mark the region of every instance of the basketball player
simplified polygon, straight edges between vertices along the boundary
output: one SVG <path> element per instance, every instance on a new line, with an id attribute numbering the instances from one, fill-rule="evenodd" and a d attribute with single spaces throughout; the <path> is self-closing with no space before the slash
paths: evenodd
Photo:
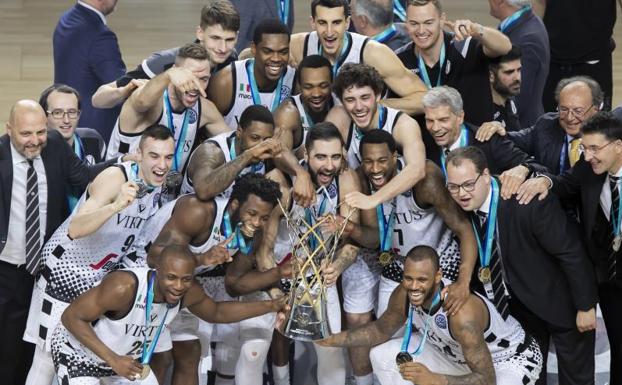
<path id="1" fill-rule="evenodd" d="M 313 32 L 300 33 L 292 35 L 290 46 L 291 64 L 296 66 L 308 55 L 319 54 L 329 59 L 333 66 L 333 76 L 336 76 L 342 66 L 347 63 L 364 63 L 376 68 L 382 80 L 399 98 L 385 99 L 383 102 L 386 106 L 401 110 L 411 115 L 423 112 L 421 100 L 426 88 L 422 81 L 415 75 L 406 69 L 392 50 L 385 45 L 360 34 L 348 32 L 350 18 L 349 3 L 345 0 L 312 0 L 311 4 L 312 24 Z"/>
<path id="2" fill-rule="evenodd" d="M 208 54 L 204 47 L 194 43 L 183 46 L 178 53 L 175 66 L 154 78 L 142 87 L 134 92 L 124 104 L 111 137 L 107 152 L 108 159 L 134 151 L 138 143 L 138 139 L 145 128 L 155 123 L 168 127 L 173 133 L 175 141 L 175 150 L 171 173 L 167 179 L 167 190 L 177 193 L 182 180 L 181 176 L 201 128 L 205 126 L 212 136 L 230 130 L 212 103 L 201 96 L 205 96 L 205 91 L 210 75 Z"/>
<path id="3" fill-rule="evenodd" d="M 188 249 L 182 246 L 169 246 L 163 250 L 154 271 L 146 267 L 115 271 L 106 276 L 101 283 L 82 294 L 67 308 L 62 317 L 62 323 L 55 331 L 53 341 L 53 353 L 60 384 L 99 385 L 102 378 L 120 376 L 132 381 L 140 379 L 143 373 L 148 374 L 149 353 L 157 346 L 158 337 L 163 328 L 168 326 L 179 310 L 185 308 L 198 317 L 208 322 L 217 323 L 233 322 L 267 313 L 281 310 L 285 304 L 283 300 L 251 302 L 214 302 L 193 279 L 193 271 L 197 263 Z M 145 313 L 149 314 L 147 322 Z"/>
<path id="4" fill-rule="evenodd" d="M 237 61 L 217 73 L 212 80 L 208 89 L 208 98 L 212 100 L 224 118 L 228 126 L 233 130 L 237 128 L 240 115 L 248 106 L 255 104 L 262 104 L 274 112 L 282 101 L 289 97 L 293 89 L 295 69 L 288 66 L 289 54 L 290 31 L 287 26 L 277 19 L 267 19 L 260 22 L 255 29 L 251 49 L 253 58 Z"/>
<path id="5" fill-rule="evenodd" d="M 173 138 L 169 128 L 157 125 L 148 128 L 142 133 L 138 150 L 140 160 L 136 163 L 127 162 L 106 169 L 94 179 L 80 199 L 73 213 L 55 232 L 43 248 L 42 255 L 45 265 L 41 274 L 35 285 L 24 340 L 37 345 L 33 366 L 33 384 L 51 384 L 54 373 L 50 351 L 50 338 L 65 308 L 78 296 L 90 288 L 108 272 L 115 269 L 131 247 L 144 224 L 160 206 L 159 199 L 162 185 L 171 166 L 174 150 Z"/>
<path id="6" fill-rule="evenodd" d="M 409 384 L 427 385 L 438 384 L 491 384 L 506 385 L 534 384 L 542 367 L 542 355 L 535 340 L 526 334 L 518 322 L 511 316 L 504 320 L 493 305 L 485 298 L 477 294 L 470 294 L 466 302 L 456 314 L 450 314 L 444 309 L 442 292 L 445 286 L 439 266 L 439 257 L 432 247 L 421 245 L 409 251 L 405 260 L 403 281 L 391 295 L 387 310 L 378 320 L 356 329 L 334 335 L 320 342 L 323 346 L 378 346 L 371 351 L 371 360 L 376 374 L 382 385 Z M 406 333 L 403 339 L 390 338 L 406 322 Z M 418 332 L 410 343 L 413 326 Z"/>
<path id="7" fill-rule="evenodd" d="M 298 67 L 298 86 L 301 93 L 285 100 L 274 113 L 275 124 L 282 132 L 280 138 L 285 147 L 291 149 L 299 160 L 304 157 L 304 140 L 310 127 L 316 123 L 323 122 L 329 111 L 336 103 L 331 93 L 332 79 L 332 67 L 329 60 L 319 55 L 309 55 L 302 60 Z"/>

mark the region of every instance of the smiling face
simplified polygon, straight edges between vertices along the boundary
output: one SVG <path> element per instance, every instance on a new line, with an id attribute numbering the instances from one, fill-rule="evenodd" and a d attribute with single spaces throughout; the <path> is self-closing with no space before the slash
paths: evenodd
<path id="1" fill-rule="evenodd" d="M 251 46 L 251 50 L 255 59 L 255 67 L 268 81 L 277 81 L 286 70 L 289 60 L 289 37 L 285 34 L 263 34 L 260 43 L 256 45 L 252 41 Z"/>
<path id="2" fill-rule="evenodd" d="M 324 54 L 330 57 L 334 57 L 339 54 L 344 37 L 349 25 L 349 17 L 346 17 L 344 7 L 338 7 L 330 8 L 319 5 L 315 8 L 316 14 L 311 23 L 312 29 L 316 31 L 320 41 Z"/>
<path id="3" fill-rule="evenodd" d="M 582 123 L 598 112 L 598 106 L 593 106 L 592 96 L 590 88 L 582 82 L 573 82 L 564 87 L 559 94 L 558 108 L 559 114 L 559 122 L 561 127 L 565 130 L 567 134 L 573 137 L 579 135 Z"/>
<path id="4" fill-rule="evenodd" d="M 331 97 L 331 69 L 326 67 L 315 68 L 305 67 L 300 73 L 301 99 L 304 105 L 310 110 L 317 113 L 324 111 Z"/>
<path id="5" fill-rule="evenodd" d="M 449 147 L 458 140 L 460 133 L 460 128 L 464 118 L 464 112 L 457 114 L 454 113 L 448 105 L 441 105 L 440 106 L 431 108 L 426 107 L 424 108 L 425 114 L 426 127 L 428 131 L 432 136 L 437 145 L 443 147 Z"/>
<path id="6" fill-rule="evenodd" d="M 409 302 L 414 306 L 429 308 L 432 302 L 442 278 L 442 274 L 440 269 L 435 269 L 433 262 L 429 259 L 414 261 L 410 258 L 406 258 L 404 264 L 404 272 L 402 286 L 407 290 Z"/>
<path id="7" fill-rule="evenodd" d="M 378 107 L 378 103 L 380 99 L 380 95 L 376 95 L 373 89 L 369 86 L 360 87 L 352 86 L 344 90 L 342 97 L 342 104 L 350 116 L 355 125 L 363 130 L 371 128 Z"/>
<path id="8" fill-rule="evenodd" d="M 172 137 L 166 140 L 159 140 L 149 137 L 144 139 L 138 149 L 138 153 L 140 157 L 139 163 L 139 177 L 146 183 L 151 186 L 161 186 L 164 182 L 167 174 L 170 170 L 174 154 L 174 141 Z"/>
<path id="9" fill-rule="evenodd" d="M 306 160 L 308 164 L 308 170 L 314 183 L 318 187 L 323 186 L 325 187 L 330 185 L 335 177 L 339 174 L 343 163 L 343 148 L 340 140 L 335 138 L 328 140 L 315 140 L 306 155 Z"/>
<path id="10" fill-rule="evenodd" d="M 361 158 L 362 156 L 362 169 L 369 182 L 375 190 L 378 190 L 388 183 L 396 173 L 397 152 L 392 153 L 386 143 L 365 143 L 362 147 Z"/>
<path id="11" fill-rule="evenodd" d="M 176 256 L 162 255 L 156 267 L 156 287 L 166 303 L 173 305 L 177 304 L 183 297 L 193 284 L 193 274 L 195 266 L 194 260 L 189 256 Z"/>
<path id="12" fill-rule="evenodd" d="M 7 133 L 14 148 L 24 157 L 31 160 L 40 155 L 47 142 L 47 136 L 46 117 L 41 107 L 37 104 L 29 103 L 28 107 L 16 106 L 6 128 Z"/>
<path id="13" fill-rule="evenodd" d="M 490 187 L 490 175 L 488 169 L 484 169 L 480 176 L 473 162 L 467 159 L 463 159 L 459 165 L 455 165 L 452 161 L 447 163 L 447 185 L 463 186 L 456 192 L 451 194 L 452 198 L 458 203 L 463 210 L 468 211 L 474 211 L 480 208 L 485 201 L 488 195 Z"/>
<path id="14" fill-rule="evenodd" d="M 215 66 L 224 62 L 230 57 L 237 41 L 238 32 L 224 29 L 220 24 L 206 26 L 205 30 L 197 26 L 196 37 L 207 50 L 213 66 Z"/>
<path id="15" fill-rule="evenodd" d="M 599 175 L 608 172 L 615 175 L 622 165 L 622 140 L 613 140 L 600 133 L 589 133 L 582 136 L 581 143 L 585 149 L 584 153 L 585 161 L 589 163 L 595 174 Z"/>
<path id="16" fill-rule="evenodd" d="M 436 7 L 431 3 L 421 6 L 409 5 L 407 9 L 407 18 L 406 27 L 410 37 L 418 48 L 422 50 L 426 50 L 433 46 L 439 39 L 442 39 L 442 23 L 445 19 L 445 16 L 440 14 Z"/>
<path id="17" fill-rule="evenodd" d="M 274 206 L 270 203 L 262 200 L 259 196 L 251 193 L 244 202 L 240 205 L 238 201 L 234 200 L 234 207 L 239 207 L 237 215 L 239 219 L 238 222 L 241 223 L 240 231 L 246 238 L 252 238 L 258 230 L 265 226 L 270 216 L 270 214 Z"/>
<path id="18" fill-rule="evenodd" d="M 195 75 L 199 82 L 199 86 L 206 90 L 211 75 L 210 60 L 200 60 L 189 58 L 185 58 L 178 66 L 188 69 Z M 184 108 L 189 108 L 195 105 L 199 99 L 200 95 L 199 90 L 195 89 L 190 91 L 183 92 L 175 87 L 175 93 L 176 99 L 182 103 Z"/>
<path id="19" fill-rule="evenodd" d="M 47 102 L 48 107 L 47 118 L 47 128 L 59 131 L 65 140 L 70 140 L 73 136 L 78 123 L 80 111 L 78 107 L 78 99 L 76 95 L 72 93 L 68 93 L 53 91 L 48 95 Z M 53 117 L 60 112 L 63 113 L 62 118 Z"/>

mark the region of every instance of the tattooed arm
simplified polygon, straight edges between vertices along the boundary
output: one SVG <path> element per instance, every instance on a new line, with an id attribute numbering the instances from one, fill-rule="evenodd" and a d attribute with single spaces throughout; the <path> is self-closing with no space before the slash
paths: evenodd
<path id="1" fill-rule="evenodd" d="M 333 335 L 323 340 L 315 342 L 323 346 L 344 347 L 372 347 L 383 343 L 389 340 L 394 333 L 406 322 L 407 291 L 400 285 L 395 289 L 391 295 L 387 309 L 383 315 L 375 321 L 356 328 Z"/>

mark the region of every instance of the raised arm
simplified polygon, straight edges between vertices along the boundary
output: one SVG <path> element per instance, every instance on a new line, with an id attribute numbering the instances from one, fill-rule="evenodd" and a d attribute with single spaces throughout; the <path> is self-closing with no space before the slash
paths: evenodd
<path id="1" fill-rule="evenodd" d="M 147 79 L 133 79 L 123 87 L 118 87 L 116 81 L 111 82 L 100 86 L 93 96 L 91 101 L 94 107 L 99 108 L 111 108 L 123 102 L 139 87 L 146 83 Z"/>
<path id="2" fill-rule="evenodd" d="M 209 100 L 204 98 L 200 98 L 201 106 L 201 124 L 205 126 L 209 135 L 214 136 L 223 133 L 233 131 L 225 122 L 223 117 L 213 102 Z"/>
<path id="3" fill-rule="evenodd" d="M 232 104 L 232 100 L 234 96 L 232 81 L 233 83 L 232 66 L 224 68 L 214 75 L 210 80 L 207 92 L 207 98 L 213 102 L 221 115 L 226 115 L 229 109 Z"/>
<path id="4" fill-rule="evenodd" d="M 456 20 L 455 22 L 445 21 L 444 25 L 452 30 L 454 34 L 454 39 L 460 41 L 468 38 L 469 37 L 480 41 L 483 49 L 484 54 L 488 57 L 493 58 L 507 54 L 510 50 L 512 45 L 509 38 L 504 34 L 496 29 L 490 28 L 474 22 L 465 19 L 463 20 Z"/>

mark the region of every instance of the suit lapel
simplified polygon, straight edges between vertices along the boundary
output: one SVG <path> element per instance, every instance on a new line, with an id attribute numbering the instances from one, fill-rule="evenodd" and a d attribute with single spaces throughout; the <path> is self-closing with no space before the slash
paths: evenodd
<path id="1" fill-rule="evenodd" d="M 10 213 L 10 209 L 12 190 L 13 171 L 12 162 L 12 157 L 10 145 L 10 140 L 8 135 L 0 136 L 0 178 L 3 203 L 4 210 L 3 217 L 8 220 Z"/>

